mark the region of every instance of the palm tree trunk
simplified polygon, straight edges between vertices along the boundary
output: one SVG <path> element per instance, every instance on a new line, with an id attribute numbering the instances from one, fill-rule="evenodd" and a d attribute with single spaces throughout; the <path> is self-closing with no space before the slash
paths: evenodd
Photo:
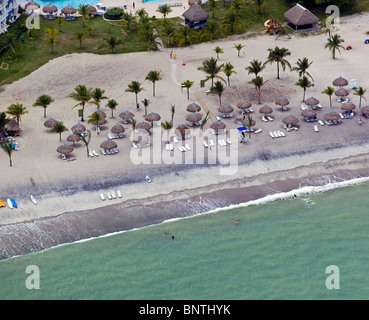
<path id="1" fill-rule="evenodd" d="M 359 108 L 361 108 L 361 102 L 362 96 L 360 96 L 359 104 Z"/>
<path id="2" fill-rule="evenodd" d="M 261 88 L 257 87 L 257 91 L 258 95 L 259 104 L 261 104 L 261 98 L 260 89 Z"/>
<path id="3" fill-rule="evenodd" d="M 9 154 L 10 166 L 11 168 L 12 166 L 12 160 L 10 155 Z"/>
<path id="4" fill-rule="evenodd" d="M 147 116 L 147 106 L 145 106 L 145 116 Z"/>
<path id="5" fill-rule="evenodd" d="M 88 145 L 86 145 L 87 153 L 87 157 L 89 157 L 89 150 Z"/>
<path id="6" fill-rule="evenodd" d="M 51 53 L 53 53 L 53 45 L 51 45 Z"/>
<path id="7" fill-rule="evenodd" d="M 136 94 L 136 107 L 138 104 L 138 96 L 136 92 L 135 96 Z"/>
<path id="8" fill-rule="evenodd" d="M 61 133 L 59 133 L 60 137 L 60 143 L 61 141 Z"/>
<path id="9" fill-rule="evenodd" d="M 279 79 L 279 63 L 277 60 L 277 79 Z"/>
<path id="10" fill-rule="evenodd" d="M 189 88 L 187 88 L 187 97 L 189 101 Z"/>
<path id="11" fill-rule="evenodd" d="M 80 48 L 82 48 L 82 40 L 80 40 Z"/>
<path id="12" fill-rule="evenodd" d="M 84 114 L 84 104 L 82 104 L 82 112 L 81 121 L 84 122 L 84 116 L 83 118 Z"/>
<path id="13" fill-rule="evenodd" d="M 153 96 L 155 96 L 155 82 L 153 82 Z"/>
<path id="14" fill-rule="evenodd" d="M 44 107 L 44 118 L 46 118 L 46 107 Z"/>
<path id="15" fill-rule="evenodd" d="M 220 106 L 221 104 L 221 95 L 219 95 L 219 96 Z"/>
<path id="16" fill-rule="evenodd" d="M 238 56 L 240 56 L 240 50 L 238 50 Z"/>
<path id="17" fill-rule="evenodd" d="M 305 102 L 305 93 L 306 89 L 304 88 L 303 96 L 303 100 L 301 101 Z"/>
<path id="18" fill-rule="evenodd" d="M 230 87 L 230 77 L 228 76 L 227 78 L 228 82 L 228 86 Z"/>
<path id="19" fill-rule="evenodd" d="M 331 96 L 329 96 L 330 100 L 330 108 L 332 108 L 332 100 Z"/>

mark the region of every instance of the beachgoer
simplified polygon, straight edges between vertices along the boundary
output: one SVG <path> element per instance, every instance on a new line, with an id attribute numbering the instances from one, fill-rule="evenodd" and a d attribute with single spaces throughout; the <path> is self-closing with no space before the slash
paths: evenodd
<path id="1" fill-rule="evenodd" d="M 235 224 L 239 224 L 240 223 L 240 219 L 239 219 L 235 221 Z"/>
<path id="2" fill-rule="evenodd" d="M 23 43 L 24 43 L 25 38 L 23 34 L 21 37 L 22 44 Z"/>
<path id="3" fill-rule="evenodd" d="M 246 118 L 246 114 L 244 112 L 243 119 L 244 121 Z"/>
<path id="4" fill-rule="evenodd" d="M 133 7 L 135 10 L 135 3 L 133 1 Z"/>
<path id="5" fill-rule="evenodd" d="M 361 126 L 363 122 L 361 118 L 359 120 L 359 125 Z"/>
<path id="6" fill-rule="evenodd" d="M 138 102 L 137 107 L 137 111 L 141 110 L 140 109 L 140 106 Z"/>
<path id="7" fill-rule="evenodd" d="M 172 240 L 176 239 L 174 238 L 176 237 L 172 236 Z"/>
<path id="8" fill-rule="evenodd" d="M 170 59 L 171 59 L 173 54 L 173 50 L 171 50 L 170 53 Z"/>
<path id="9" fill-rule="evenodd" d="M 174 59 L 176 59 L 176 52 L 174 52 L 173 55 Z"/>

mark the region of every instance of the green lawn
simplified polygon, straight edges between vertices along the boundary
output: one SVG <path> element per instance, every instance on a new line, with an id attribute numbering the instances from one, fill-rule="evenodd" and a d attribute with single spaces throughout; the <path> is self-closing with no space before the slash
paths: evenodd
<path id="1" fill-rule="evenodd" d="M 146 44 L 137 41 L 137 30 L 133 30 L 127 33 L 126 37 L 122 37 L 121 28 L 117 25 L 112 25 L 105 21 L 100 17 L 96 17 L 87 21 L 87 25 L 93 26 L 95 34 L 91 37 L 87 33 L 86 38 L 82 40 L 82 48 L 79 47 L 79 41 L 71 39 L 76 31 L 84 30 L 82 19 L 77 18 L 75 21 L 67 21 L 62 27 L 62 31 L 59 37 L 59 42 L 54 48 L 54 53 L 51 55 L 51 46 L 44 41 L 48 36 L 44 31 L 50 28 L 59 30 L 59 25 L 53 21 L 47 20 L 41 17 L 40 26 L 40 30 L 32 29 L 32 40 L 25 36 L 25 43 L 17 50 L 15 59 L 11 59 L 8 52 L 1 53 L 0 58 L 0 62 L 4 62 L 9 64 L 8 70 L 4 70 L 0 69 L 0 85 L 7 84 L 25 76 L 54 58 L 67 54 L 85 52 L 99 54 L 106 54 L 110 53 L 110 48 L 104 39 L 109 37 L 112 34 L 122 41 L 114 50 L 115 53 L 122 53 L 144 51 L 146 50 Z M 20 37 L 21 31 L 20 26 L 25 23 L 27 16 L 22 16 L 8 29 Z M 3 36 L 3 34 L 0 38 L 0 43 Z"/>

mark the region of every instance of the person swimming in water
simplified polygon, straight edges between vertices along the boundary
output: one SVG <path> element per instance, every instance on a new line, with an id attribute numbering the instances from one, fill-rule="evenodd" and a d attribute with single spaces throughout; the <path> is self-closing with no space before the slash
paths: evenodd
<path id="1" fill-rule="evenodd" d="M 240 223 L 240 219 L 239 219 L 235 221 L 235 224 L 239 224 Z"/>

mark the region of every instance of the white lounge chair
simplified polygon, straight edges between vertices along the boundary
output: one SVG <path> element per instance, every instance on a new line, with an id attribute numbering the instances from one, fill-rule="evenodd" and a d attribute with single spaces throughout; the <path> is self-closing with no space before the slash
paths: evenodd
<path id="1" fill-rule="evenodd" d="M 94 157 L 94 153 L 93 155 L 92 151 L 89 151 L 89 157 Z"/>
<path id="2" fill-rule="evenodd" d="M 95 155 L 94 156 L 98 157 L 100 155 L 94 150 L 91 152 Z"/>
<path id="3" fill-rule="evenodd" d="M 206 141 L 204 139 L 203 143 L 206 148 L 208 147 L 208 145 Z"/>
<path id="4" fill-rule="evenodd" d="M 180 146 L 177 148 L 182 152 L 186 151 L 186 149 Z"/>
<path id="5" fill-rule="evenodd" d="M 106 154 L 111 155 L 113 153 L 109 150 L 107 149 L 105 150 Z"/>
<path id="6" fill-rule="evenodd" d="M 100 150 L 101 154 L 106 155 L 106 153 L 104 149 L 102 149 Z"/>
<path id="7" fill-rule="evenodd" d="M 298 131 L 298 127 L 292 127 L 293 130 Z"/>
<path id="8" fill-rule="evenodd" d="M 61 156 L 63 160 L 66 160 L 66 156 L 67 155 L 63 154 Z"/>
<path id="9" fill-rule="evenodd" d="M 318 120 L 318 123 L 322 126 L 326 125 L 325 124 L 322 120 Z"/>
<path id="10" fill-rule="evenodd" d="M 227 146 L 227 144 L 225 140 L 224 139 L 220 140 L 222 141 L 223 146 Z"/>
<path id="11" fill-rule="evenodd" d="M 323 108 L 321 104 L 320 103 L 316 106 L 321 109 Z"/>
<path id="12" fill-rule="evenodd" d="M 219 146 L 223 146 L 222 140 L 218 140 L 218 142 Z"/>
<path id="13" fill-rule="evenodd" d="M 171 144 L 169 144 L 169 147 L 170 151 L 173 151 L 174 149 L 173 145 Z"/>
<path id="14" fill-rule="evenodd" d="M 170 147 L 169 144 L 167 144 L 165 145 L 166 151 L 170 151 Z"/>
<path id="15" fill-rule="evenodd" d="M 344 117 L 342 113 L 339 113 L 341 119 L 344 119 Z"/>
<path id="16" fill-rule="evenodd" d="M 285 133 L 281 132 L 283 131 L 278 130 L 278 134 L 282 137 L 285 137 L 286 136 Z"/>
<path id="17" fill-rule="evenodd" d="M 279 136 L 280 138 L 280 136 L 277 131 L 273 131 L 273 135 L 278 138 Z"/>
<path id="18" fill-rule="evenodd" d="M 262 121 L 267 122 L 268 122 L 267 118 L 263 115 L 262 117 Z"/>
<path id="19" fill-rule="evenodd" d="M 267 116 L 267 118 L 269 121 L 273 121 L 275 119 L 273 117 L 269 116 Z"/>
<path id="20" fill-rule="evenodd" d="M 116 195 L 114 191 L 111 191 L 111 195 L 113 199 L 116 199 Z"/>
<path id="21" fill-rule="evenodd" d="M 314 131 L 316 132 L 320 131 L 319 130 L 317 125 L 314 125 Z"/>
<path id="22" fill-rule="evenodd" d="M 186 150 L 190 151 L 191 149 L 189 145 L 187 144 L 185 144 L 185 146 Z"/>
<path id="23" fill-rule="evenodd" d="M 233 142 L 229 139 L 227 139 L 226 141 L 230 146 L 232 143 Z"/>
<path id="24" fill-rule="evenodd" d="M 253 133 L 257 134 L 261 132 L 263 130 L 261 128 L 257 130 Z"/>
<path id="25" fill-rule="evenodd" d="M 173 137 L 173 141 L 176 143 L 178 143 L 178 141 L 177 137 Z"/>
<path id="26" fill-rule="evenodd" d="M 210 146 L 214 147 L 215 145 L 213 141 L 214 140 L 209 140 L 209 142 Z"/>
<path id="27" fill-rule="evenodd" d="M 270 136 L 273 138 L 275 138 L 274 134 L 272 133 L 274 132 L 269 132 Z"/>
<path id="28" fill-rule="evenodd" d="M 107 196 L 109 200 L 112 200 L 112 196 L 111 196 L 110 192 L 107 192 Z"/>
<path id="29" fill-rule="evenodd" d="M 254 111 L 250 106 L 249 111 L 251 113 L 255 112 Z"/>
<path id="30" fill-rule="evenodd" d="M 133 148 L 137 149 L 140 148 L 136 145 L 138 144 L 132 143 Z"/>
<path id="31" fill-rule="evenodd" d="M 105 198 L 103 193 L 100 193 L 100 197 L 102 201 L 105 201 Z"/>
<path id="32" fill-rule="evenodd" d="M 307 110 L 307 106 L 305 104 L 301 104 L 301 109 L 303 110 Z"/>
<path id="33" fill-rule="evenodd" d="M 119 198 L 122 198 L 122 195 L 120 190 L 117 190 L 117 194 Z"/>

